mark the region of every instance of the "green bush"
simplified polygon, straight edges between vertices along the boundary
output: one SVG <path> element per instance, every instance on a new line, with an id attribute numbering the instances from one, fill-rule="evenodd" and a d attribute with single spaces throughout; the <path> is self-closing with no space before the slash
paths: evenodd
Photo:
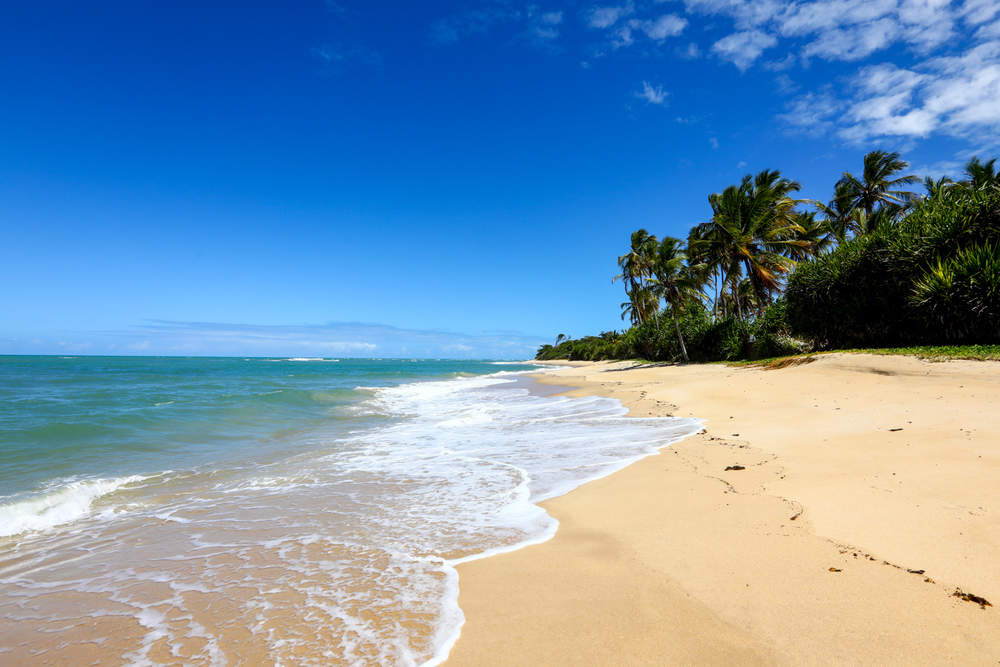
<path id="1" fill-rule="evenodd" d="M 788 304 L 784 298 L 780 298 L 769 306 L 761 316 L 753 323 L 753 335 L 754 339 L 752 352 L 749 358 L 760 359 L 799 354 L 810 351 L 812 347 L 810 343 L 793 338 L 791 334 L 791 328 L 788 322 Z"/>
<path id="2" fill-rule="evenodd" d="M 903 222 L 844 243 L 834 251 L 811 262 L 802 263 L 790 277 L 786 294 L 787 321 L 793 333 L 813 339 L 820 347 L 874 347 L 951 342 L 982 343 L 1000 341 L 1000 310 L 997 306 L 998 263 L 996 251 L 1000 242 L 1000 191 L 974 191 L 957 186 L 920 204 Z"/>
<path id="3" fill-rule="evenodd" d="M 595 361 L 616 358 L 615 351 L 617 343 L 622 335 L 617 332 L 605 332 L 598 336 L 589 336 L 578 339 L 565 340 L 556 345 L 542 345 L 535 356 L 536 360 L 552 360 L 563 359 L 572 360 Z"/>
<path id="4" fill-rule="evenodd" d="M 982 341 L 995 339 L 1000 318 L 1000 256 L 997 245 L 985 244 L 966 248 L 945 260 L 940 260 L 926 271 L 916 282 L 911 300 L 914 307 L 923 312 L 940 327 L 941 333 L 945 341 Z"/>
<path id="5" fill-rule="evenodd" d="M 704 361 L 728 361 L 746 358 L 750 349 L 750 327 L 746 322 L 733 318 L 729 318 L 711 324 L 704 332 L 701 339 L 693 342 L 689 351 L 693 359 Z"/>

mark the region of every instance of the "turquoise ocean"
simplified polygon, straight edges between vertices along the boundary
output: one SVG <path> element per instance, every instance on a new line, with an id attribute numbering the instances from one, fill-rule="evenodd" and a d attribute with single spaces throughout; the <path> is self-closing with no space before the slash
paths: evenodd
<path id="1" fill-rule="evenodd" d="M 533 365 L 484 361 L 264 358 L 47 357 L 0 357 L 0 663 L 103 662 L 147 664 L 438 664 L 459 636 L 464 618 L 458 604 L 457 564 L 549 539 L 558 523 L 536 504 L 610 473 L 701 428 L 694 419 L 626 419 L 626 409 L 613 398 L 565 398 L 525 377 Z"/>

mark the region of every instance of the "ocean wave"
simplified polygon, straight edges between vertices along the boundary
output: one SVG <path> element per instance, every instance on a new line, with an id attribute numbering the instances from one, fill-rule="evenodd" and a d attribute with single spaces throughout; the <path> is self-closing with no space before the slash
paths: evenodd
<path id="1" fill-rule="evenodd" d="M 701 429 L 701 423 L 693 419 L 665 418 L 633 419 L 619 400 L 595 396 L 580 398 L 537 396 L 516 383 L 527 371 L 504 371 L 488 375 L 411 383 L 383 388 L 362 405 L 399 419 L 393 426 L 356 437 L 355 442 L 366 446 L 361 454 L 339 464 L 392 480 L 405 480 L 407 506 L 392 515 L 392 521 L 406 526 L 413 549 L 419 547 L 443 556 L 446 580 L 457 582 L 456 565 L 547 541 L 555 534 L 559 523 L 538 504 L 611 474 Z M 458 586 L 447 585 L 438 591 L 442 598 L 433 653 L 422 664 L 437 665 L 445 660 L 459 635 L 464 617 L 458 605 Z"/>
<path id="2" fill-rule="evenodd" d="M 125 486 L 148 479 L 148 477 L 134 475 L 112 479 L 101 479 L 79 480 L 65 483 L 47 492 L 28 498 L 0 504 L 0 537 L 8 537 L 30 531 L 41 531 L 78 520 L 90 514 L 93 504 L 97 499 L 115 492 Z"/>
<path id="3" fill-rule="evenodd" d="M 528 390 L 521 376 L 534 371 L 505 369 L 487 375 L 451 377 L 451 367 L 430 379 L 399 384 L 398 375 L 356 374 L 344 389 L 311 387 L 253 396 L 248 408 L 259 412 L 262 402 L 345 400 L 326 424 L 296 435 L 296 452 L 268 458 L 247 454 L 234 463 L 212 464 L 133 487 L 119 499 L 105 496 L 144 478 L 73 480 L 34 497 L 0 505 L 0 527 L 9 532 L 40 529 L 83 519 L 86 530 L 51 531 L 29 537 L 4 575 L 18 594 L 5 596 L 33 613 L 22 621 L 27 628 L 52 619 L 85 635 L 91 620 L 127 603 L 138 625 L 127 661 L 150 662 L 152 646 L 163 641 L 179 662 L 209 661 L 203 641 L 215 652 L 225 637 L 218 626 L 235 622 L 249 627 L 271 663 L 436 665 L 444 661 L 462 628 L 457 565 L 545 541 L 554 535 L 559 525 L 538 503 L 619 469 L 701 428 L 698 421 L 682 419 L 630 419 L 619 400 L 540 396 Z M 78 594 L 85 592 L 75 627 L 55 593 Z M 84 519 L 128 507 L 109 522 Z M 244 599 L 233 599 L 234 588 L 250 592 Z M 0 581 L 0 617 L 6 591 Z M 366 382 L 392 385 L 347 387 Z M 146 599 L 154 581 L 158 594 Z"/>

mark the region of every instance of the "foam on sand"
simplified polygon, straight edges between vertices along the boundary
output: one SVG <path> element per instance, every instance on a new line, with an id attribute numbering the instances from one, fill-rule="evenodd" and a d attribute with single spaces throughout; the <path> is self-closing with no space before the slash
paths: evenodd
<path id="1" fill-rule="evenodd" d="M 108 517 L 92 508 L 98 499 L 144 478 L 73 481 L 41 495 L 0 506 L 0 523 L 8 534 L 36 531 L 17 538 L 16 553 L 0 540 L 0 614 L 20 623 L 10 634 L 29 633 L 43 622 L 81 631 L 111 608 L 124 623 L 104 633 L 115 638 L 114 654 L 128 662 L 151 662 L 154 650 L 165 647 L 181 662 L 223 662 L 241 656 L 254 662 L 307 664 L 438 664 L 446 658 L 464 623 L 456 565 L 544 541 L 554 536 L 559 524 L 538 503 L 619 469 L 700 429 L 700 423 L 690 419 L 632 419 L 617 399 L 539 396 L 526 388 L 520 373 L 500 373 L 368 389 L 323 430 L 307 433 L 291 455 L 161 474 L 128 491 L 128 512 Z M 79 618 L 68 618 L 57 602 L 61 595 L 75 596 Z M 31 604 L 30 619 L 17 610 Z"/>
<path id="2" fill-rule="evenodd" d="M 141 481 L 148 478 L 141 476 L 128 476 L 114 479 L 99 479 L 79 480 L 67 482 L 52 489 L 24 499 L 11 501 L 0 505 L 0 536 L 7 537 L 30 531 L 41 531 L 72 522 L 89 515 L 93 504 L 97 499 L 112 493 L 127 485 Z"/>

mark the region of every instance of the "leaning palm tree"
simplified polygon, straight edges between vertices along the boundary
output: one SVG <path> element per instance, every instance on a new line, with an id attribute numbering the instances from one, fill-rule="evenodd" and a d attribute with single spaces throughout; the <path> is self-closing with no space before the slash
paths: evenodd
<path id="1" fill-rule="evenodd" d="M 899 188 L 919 181 L 914 175 L 895 176 L 910 165 L 901 159 L 899 153 L 877 150 L 864 155 L 864 168 L 860 178 L 846 171 L 836 186 L 843 189 L 851 208 L 863 213 L 869 222 L 880 220 L 872 216 L 878 208 L 891 205 L 906 206 L 915 200 L 916 194 Z M 863 232 L 869 232 L 875 229 L 867 225 Z"/>
<path id="2" fill-rule="evenodd" d="M 769 303 L 774 292 L 780 288 L 783 278 L 796 263 L 791 256 L 794 248 L 808 248 L 809 242 L 798 237 L 805 231 L 797 222 L 797 201 L 789 196 L 800 188 L 798 183 L 781 177 L 779 172 L 766 170 L 753 177 L 747 174 L 741 182 L 709 197 L 713 213 L 703 247 L 698 248 L 699 253 L 712 257 L 720 274 L 723 293 L 730 292 L 726 299 L 720 299 L 724 313 L 738 316 L 749 311 L 758 311 Z M 741 297 L 740 282 L 747 279 L 754 299 L 747 309 L 738 303 Z"/>
<path id="3" fill-rule="evenodd" d="M 687 305 L 704 297 L 699 289 L 703 283 L 698 267 L 692 267 L 686 263 L 688 259 L 684 250 L 683 242 L 676 238 L 666 237 L 660 243 L 653 268 L 652 286 L 658 297 L 663 299 L 669 307 L 674 323 L 679 345 L 683 360 L 688 363 L 689 357 L 680 326 L 679 316 Z"/>
<path id="4" fill-rule="evenodd" d="M 618 265 L 622 272 L 613 278 L 613 282 L 620 280 L 624 281 L 631 304 L 629 311 L 633 323 L 642 324 L 655 309 L 650 309 L 647 291 L 647 283 L 650 277 L 658 243 L 656 237 L 651 235 L 644 229 L 640 229 L 631 234 L 630 251 L 618 258 Z"/>

